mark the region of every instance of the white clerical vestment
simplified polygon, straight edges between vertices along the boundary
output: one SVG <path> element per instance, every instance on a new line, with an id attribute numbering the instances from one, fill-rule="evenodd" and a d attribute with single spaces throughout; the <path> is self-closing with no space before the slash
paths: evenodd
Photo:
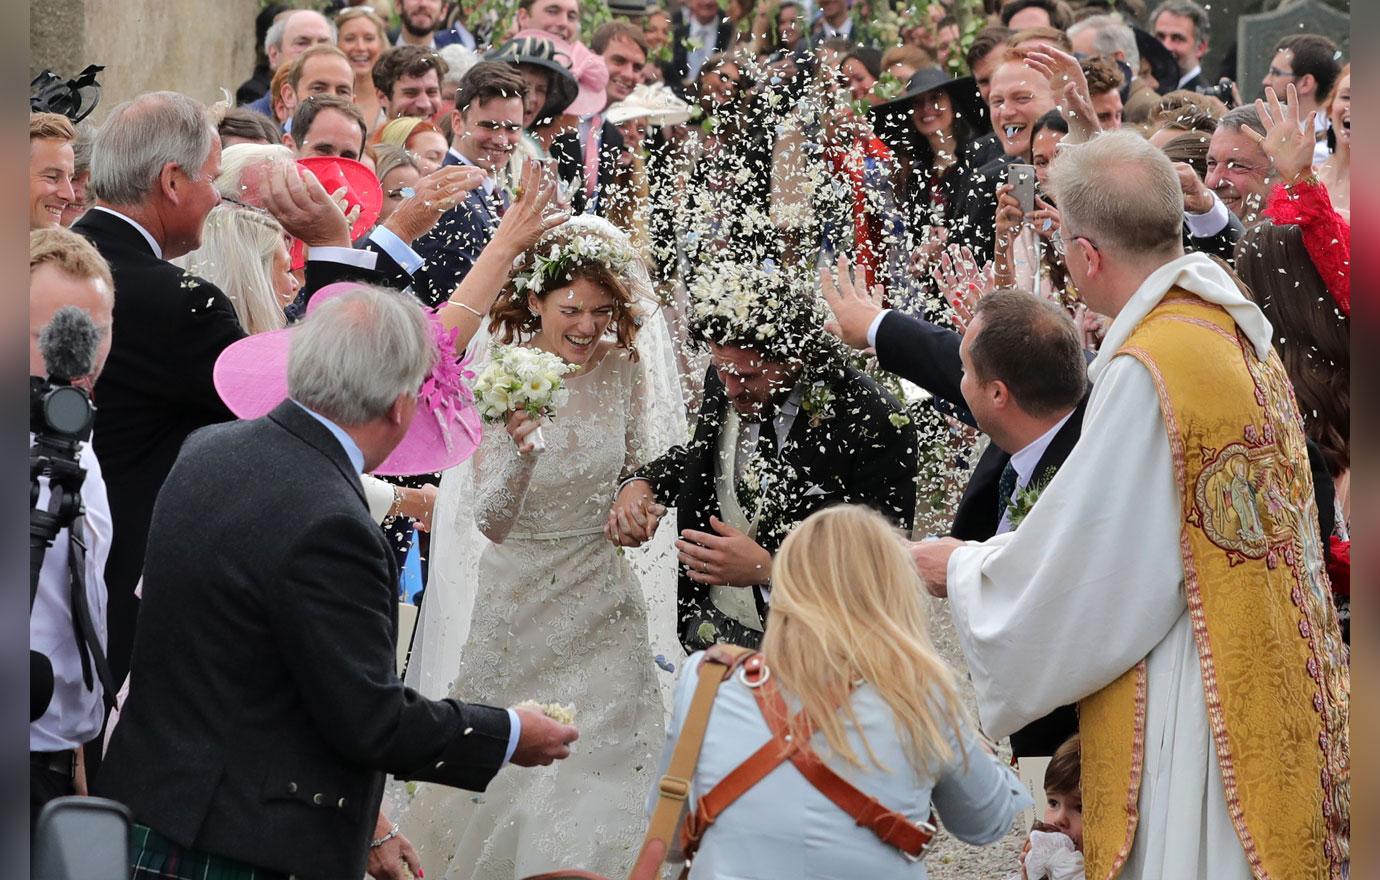
<path id="1" fill-rule="evenodd" d="M 1114 321 L 1089 372 L 1094 384 L 1079 442 L 1016 531 L 956 549 L 948 565 L 949 605 L 978 696 L 980 718 L 988 736 L 1003 737 L 1059 707 L 1097 692 L 1145 658 L 1147 665 L 1146 741 L 1135 843 L 1120 877 L 1129 880 L 1249 880 L 1251 874 L 1227 809 L 1225 792 L 1209 727 L 1198 656 L 1182 581 L 1182 509 L 1166 430 L 1151 375 L 1137 359 L 1112 356 L 1173 285 L 1226 307 L 1253 343 L 1268 349 L 1271 329 L 1261 313 L 1208 258 L 1192 253 L 1153 272 Z"/>

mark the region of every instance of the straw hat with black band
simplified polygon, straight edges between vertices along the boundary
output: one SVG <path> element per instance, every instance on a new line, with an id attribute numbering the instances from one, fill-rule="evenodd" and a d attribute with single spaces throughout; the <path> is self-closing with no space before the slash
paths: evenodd
<path id="1" fill-rule="evenodd" d="M 550 120 L 560 115 L 574 102 L 579 92 L 579 85 L 569 66 L 558 60 L 561 56 L 553 42 L 536 36 L 524 35 L 508 41 L 486 55 L 486 60 L 531 65 L 547 71 L 551 74 L 546 102 L 540 111 L 539 120 Z"/>

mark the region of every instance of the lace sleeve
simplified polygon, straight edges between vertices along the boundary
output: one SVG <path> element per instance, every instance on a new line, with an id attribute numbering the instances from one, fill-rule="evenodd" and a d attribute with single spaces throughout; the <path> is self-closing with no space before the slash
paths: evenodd
<path id="1" fill-rule="evenodd" d="M 473 515 L 476 526 L 493 543 L 502 543 L 509 533 L 521 510 L 537 459 L 537 455 L 521 455 L 511 438 L 502 428 L 494 427 L 487 431 L 482 444 L 475 454 L 474 467 L 477 482 Z"/>
<path id="2" fill-rule="evenodd" d="M 1265 213 L 1277 224 L 1295 224 L 1300 227 L 1306 251 L 1341 312 L 1350 317 L 1350 226 L 1334 209 L 1326 189 L 1321 183 L 1302 181 L 1292 186 L 1276 185 L 1270 193 Z"/>

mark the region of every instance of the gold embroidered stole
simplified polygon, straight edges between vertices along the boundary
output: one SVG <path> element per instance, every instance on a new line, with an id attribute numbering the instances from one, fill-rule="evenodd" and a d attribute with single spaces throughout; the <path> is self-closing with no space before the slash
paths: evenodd
<path id="1" fill-rule="evenodd" d="M 1176 288 L 1141 322 L 1118 354 L 1136 357 L 1153 376 L 1168 434 L 1183 507 L 1181 542 L 1185 589 L 1199 657 L 1208 717 L 1232 822 L 1255 878 L 1339 878 L 1348 853 L 1349 817 L 1348 671 L 1325 569 L 1306 445 L 1292 389 L 1276 352 L 1263 361 L 1224 310 Z M 1128 856 L 1135 834 L 1144 745 L 1145 669 L 1143 661 L 1112 684 L 1080 702 L 1085 857 L 1089 880 L 1116 877 Z"/>

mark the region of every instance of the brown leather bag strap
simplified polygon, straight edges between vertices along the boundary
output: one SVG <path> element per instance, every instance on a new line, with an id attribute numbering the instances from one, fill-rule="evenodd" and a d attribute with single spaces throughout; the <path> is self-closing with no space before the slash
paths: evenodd
<path id="1" fill-rule="evenodd" d="M 801 732 L 793 741 L 786 720 L 788 710 L 774 683 L 766 683 L 753 694 L 776 740 L 788 745 L 787 757 L 811 784 L 863 827 L 868 828 L 883 842 L 894 847 L 911 860 L 921 859 L 937 830 L 933 816 L 919 827 L 913 824 L 907 817 L 884 806 L 875 798 L 862 792 L 826 765 L 808 745 L 812 730 L 807 718 L 797 715 L 796 729 Z"/>
<path id="2" fill-rule="evenodd" d="M 735 668 L 754 653 L 749 649 L 725 644 L 716 644 L 707 650 L 699 668 L 696 689 L 665 774 L 660 778 L 658 799 L 653 811 L 638 862 L 652 841 L 660 840 L 669 851 L 689 793 L 691 780 L 699 756 L 715 697 L 721 683 L 729 677 Z"/>

